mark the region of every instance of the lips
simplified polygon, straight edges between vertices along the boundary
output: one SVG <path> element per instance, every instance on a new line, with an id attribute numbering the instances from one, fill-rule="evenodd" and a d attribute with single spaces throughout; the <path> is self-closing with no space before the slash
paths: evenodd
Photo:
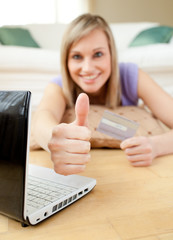
<path id="1" fill-rule="evenodd" d="M 84 82 L 89 83 L 93 83 L 99 75 L 100 74 L 94 74 L 96 75 L 92 75 L 80 76 Z"/>

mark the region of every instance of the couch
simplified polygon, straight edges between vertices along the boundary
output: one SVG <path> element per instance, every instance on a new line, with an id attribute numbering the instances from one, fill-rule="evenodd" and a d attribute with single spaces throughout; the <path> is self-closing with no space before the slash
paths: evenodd
<path id="1" fill-rule="evenodd" d="M 44 89 L 51 79 L 57 76 L 60 72 L 60 46 L 63 33 L 66 27 L 66 24 L 35 24 L 20 26 L 16 26 L 23 29 L 27 29 L 33 38 L 41 48 L 9 45 L 4 45 L 0 44 L 0 82 L 1 90 L 30 90 L 32 93 L 32 108 L 35 109 L 39 102 L 43 93 Z M 168 43 L 151 44 L 149 45 L 133 47 L 129 47 L 129 43 L 132 42 L 136 35 L 142 31 L 149 28 L 159 26 L 159 23 L 145 22 L 141 22 L 137 23 L 109 23 L 114 35 L 117 47 L 119 61 L 124 62 L 134 62 L 138 64 L 140 68 L 141 68 L 151 75 L 155 81 L 159 84 L 169 93 L 173 96 L 173 39 Z"/>

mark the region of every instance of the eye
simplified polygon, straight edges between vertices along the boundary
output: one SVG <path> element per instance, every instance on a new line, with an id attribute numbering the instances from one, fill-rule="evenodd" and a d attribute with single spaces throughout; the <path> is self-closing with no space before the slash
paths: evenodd
<path id="1" fill-rule="evenodd" d="M 100 57 L 104 54 L 101 52 L 96 52 L 94 55 L 94 57 Z"/>
<path id="2" fill-rule="evenodd" d="M 82 58 L 81 55 L 77 54 L 76 54 L 72 56 L 72 58 L 77 60 Z"/>

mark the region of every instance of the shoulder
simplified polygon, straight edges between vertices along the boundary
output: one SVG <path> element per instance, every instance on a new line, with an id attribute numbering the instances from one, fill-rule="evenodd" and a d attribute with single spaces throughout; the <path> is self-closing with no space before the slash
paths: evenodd
<path id="1" fill-rule="evenodd" d="M 119 66 L 120 76 L 125 77 L 129 77 L 129 76 L 133 77 L 137 75 L 138 73 L 138 65 L 134 63 L 128 62 L 124 63 L 124 62 L 120 63 L 119 62 Z"/>
<path id="2" fill-rule="evenodd" d="M 126 86 L 124 85 L 135 84 L 136 86 L 138 79 L 138 65 L 134 63 L 129 63 L 129 62 L 127 63 L 119 63 L 119 67 L 120 79 L 121 85 Z"/>
<path id="3" fill-rule="evenodd" d="M 119 63 L 120 82 L 121 86 L 122 96 L 122 105 L 136 105 L 138 100 L 137 86 L 138 84 L 138 68 L 137 64 L 127 62 L 129 63 Z"/>
<path id="4" fill-rule="evenodd" d="M 60 86 L 61 88 L 62 86 L 62 77 L 63 76 L 59 75 L 58 76 L 54 78 L 49 82 L 54 83 Z"/>

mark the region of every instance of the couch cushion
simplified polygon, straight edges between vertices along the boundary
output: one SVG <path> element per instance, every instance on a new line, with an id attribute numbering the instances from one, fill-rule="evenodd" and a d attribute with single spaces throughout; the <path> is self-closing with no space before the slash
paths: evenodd
<path id="1" fill-rule="evenodd" d="M 123 51 L 127 49 L 129 44 L 134 38 L 134 37 L 142 31 L 149 28 L 160 25 L 158 23 L 150 22 L 129 22 L 127 23 L 123 22 L 125 23 L 110 23 L 110 27 L 114 36 L 118 52 L 119 52 Z"/>
<path id="2" fill-rule="evenodd" d="M 171 72 L 172 74 L 173 66 L 173 44 L 161 43 L 160 44 L 148 45 L 145 46 L 131 47 L 124 51 L 119 54 L 119 61 L 122 62 L 131 62 L 135 63 L 141 68 L 145 71 L 149 73 L 158 72 L 162 72 L 166 73 Z"/>
<path id="3" fill-rule="evenodd" d="M 161 43 L 168 43 L 172 37 L 173 35 L 173 27 L 165 26 L 156 26 L 158 27 L 153 27 L 142 31 L 135 37 L 129 45 L 129 47 L 140 46 L 152 44 Z"/>
<path id="4" fill-rule="evenodd" d="M 56 50 L 60 50 L 61 43 L 64 32 L 66 28 L 67 24 L 56 23 L 54 24 L 34 24 L 24 25 L 23 27 L 29 30 L 34 38 L 39 44 L 42 48 L 47 49 Z"/>
<path id="5" fill-rule="evenodd" d="M 30 33 L 27 29 L 17 28 L 2 27 L 1 29 L 0 27 L 0 42 L 4 45 L 12 45 L 19 46 L 32 47 L 39 48 L 39 46 L 35 40 L 33 38 Z"/>
<path id="6" fill-rule="evenodd" d="M 17 46 L 12 46 L 0 45 L 0 72 L 3 72 L 8 73 L 13 72 L 13 76 L 17 71 L 18 73 L 18 78 L 20 78 L 20 75 L 28 71 L 33 74 L 36 73 L 41 73 L 43 74 L 48 73 L 52 74 L 56 77 L 60 72 L 60 52 L 41 48 L 33 48 Z M 50 77 L 49 82 L 51 79 Z"/>

